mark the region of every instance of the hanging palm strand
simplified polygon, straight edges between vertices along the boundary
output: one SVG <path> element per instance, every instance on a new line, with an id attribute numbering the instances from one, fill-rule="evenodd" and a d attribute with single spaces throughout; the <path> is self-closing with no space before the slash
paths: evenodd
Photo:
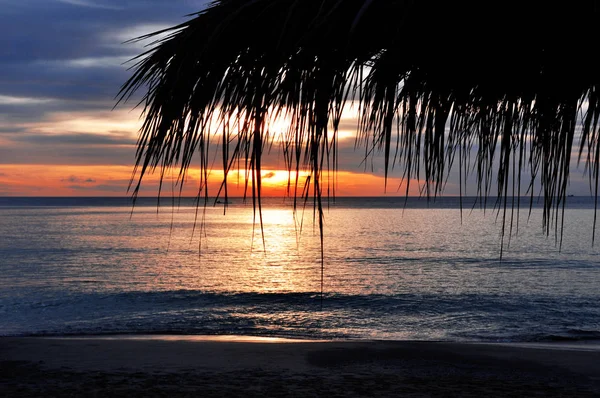
<path id="1" fill-rule="evenodd" d="M 241 166 L 251 178 L 248 189 L 259 215 L 261 206 L 261 160 L 273 143 L 274 136 L 266 127 L 269 121 L 284 116 L 291 122 L 282 143 L 293 198 L 312 198 L 322 232 L 324 183 L 323 171 L 337 171 L 337 132 L 343 111 L 351 103 L 359 109 L 358 142 L 366 147 L 367 153 L 384 152 L 386 179 L 392 167 L 401 167 L 408 191 L 411 179 L 419 179 L 423 194 L 431 198 L 442 193 L 451 168 L 458 167 L 462 194 L 468 175 L 475 175 L 480 200 L 495 194 L 503 225 L 507 225 L 507 208 L 514 209 L 522 195 L 544 198 L 543 225 L 547 232 L 561 227 L 572 155 L 582 161 L 589 176 L 591 190 L 597 197 L 600 153 L 598 121 L 600 114 L 600 73 L 593 57 L 600 39 L 596 23 L 599 15 L 597 1 L 547 2 L 448 2 L 373 0 L 224 0 L 215 2 L 183 24 L 145 37 L 168 34 L 137 59 L 132 77 L 121 87 L 120 102 L 143 88 L 144 123 L 139 137 L 133 190 L 136 195 L 144 176 L 156 169 L 178 169 L 181 185 L 193 158 L 199 154 L 202 191 L 207 199 L 211 133 L 221 133 L 221 161 L 225 174 L 221 194 L 227 196 L 227 172 Z M 301 172 L 309 173 L 306 182 L 297 179 Z M 525 171 L 528 180 L 520 181 Z"/>

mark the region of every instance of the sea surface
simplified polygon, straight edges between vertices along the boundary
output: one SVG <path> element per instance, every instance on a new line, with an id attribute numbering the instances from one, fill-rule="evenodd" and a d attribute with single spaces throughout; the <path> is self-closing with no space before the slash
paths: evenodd
<path id="1" fill-rule="evenodd" d="M 530 214 L 529 203 L 521 204 L 518 220 L 515 212 L 510 234 L 510 210 L 502 245 L 502 212 L 498 215 L 491 199 L 485 212 L 470 198 L 464 198 L 461 212 L 458 198 L 423 199 L 383 198 L 339 198 L 326 204 L 322 264 L 319 232 L 311 204 L 293 211 L 291 200 L 266 199 L 262 213 L 263 230 L 250 202 L 232 199 L 225 212 L 223 204 L 196 207 L 192 199 L 174 200 L 139 199 L 134 208 L 128 198 L 5 198 L 0 198 L 0 336 L 150 334 L 244 335 L 301 338 L 337 338 L 503 342 L 600 341 L 600 241 L 592 245 L 594 206 L 592 198 L 568 197 L 561 245 L 552 228 L 548 237 L 542 228 L 542 208 L 535 202 Z"/>

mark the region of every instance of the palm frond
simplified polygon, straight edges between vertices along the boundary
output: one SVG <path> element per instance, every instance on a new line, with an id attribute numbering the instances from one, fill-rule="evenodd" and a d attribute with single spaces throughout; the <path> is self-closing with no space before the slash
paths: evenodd
<path id="1" fill-rule="evenodd" d="M 599 15 L 596 1 L 573 1 L 568 3 L 528 2 L 451 2 L 372 0 L 220 0 L 177 27 L 141 57 L 119 93 L 120 102 L 139 90 L 146 90 L 142 100 L 144 119 L 138 143 L 133 191 L 136 196 L 144 176 L 155 169 L 179 168 L 181 184 L 194 156 L 199 155 L 202 191 L 207 199 L 210 148 L 213 131 L 221 132 L 221 161 L 225 174 L 222 194 L 227 195 L 227 172 L 240 165 L 252 176 L 248 189 L 260 217 L 261 201 L 261 159 L 274 140 L 267 122 L 284 114 L 291 122 L 282 147 L 288 171 L 308 172 L 307 184 L 300 192 L 298 177 L 291 183 L 294 200 L 312 198 L 322 232 L 324 186 L 322 172 L 337 169 L 337 132 L 343 111 L 351 101 L 359 107 L 358 140 L 368 152 L 383 151 L 386 177 L 393 166 L 401 167 L 405 180 L 418 179 L 427 198 L 441 194 L 451 169 L 458 159 L 461 194 L 468 175 L 475 173 L 479 198 L 484 202 L 494 189 L 504 226 L 514 217 L 506 214 L 525 192 L 533 202 L 535 187 L 540 186 L 544 204 L 543 223 L 547 233 L 561 227 L 567 192 L 572 152 L 577 150 L 588 174 L 592 192 L 597 198 L 600 160 L 599 118 L 600 114 L 600 71 L 592 60 L 599 38 L 596 22 Z M 530 174 L 529 189 L 522 193 L 522 173 Z"/>

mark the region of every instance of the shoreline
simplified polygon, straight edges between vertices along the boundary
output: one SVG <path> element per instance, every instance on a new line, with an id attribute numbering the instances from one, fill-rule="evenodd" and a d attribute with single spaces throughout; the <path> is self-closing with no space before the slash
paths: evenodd
<path id="1" fill-rule="evenodd" d="M 147 396 L 168 395 L 179 396 L 270 396 L 370 396 L 453 396 L 474 395 L 500 396 L 524 394 L 530 396 L 600 396 L 600 351 L 595 346 L 550 344 L 532 346 L 519 343 L 478 343 L 368 340 L 294 340 L 248 336 L 128 335 L 104 336 L 0 337 L 0 394 L 6 396 L 28 396 L 81 394 Z"/>
<path id="2" fill-rule="evenodd" d="M 554 341 L 517 341 L 511 342 L 499 341 L 495 342 L 489 341 L 463 341 L 441 340 L 396 340 L 349 338 L 329 339 L 325 338 L 321 339 L 293 337 L 225 334 L 221 335 L 167 334 L 118 334 L 65 335 L 31 336 L 0 336 L 0 339 L 8 338 L 25 339 L 88 340 L 108 340 L 173 341 L 204 342 L 255 343 L 291 344 L 296 343 L 389 343 L 393 344 L 404 343 L 417 343 L 470 345 L 493 346 L 549 350 L 574 351 L 600 351 L 600 340 Z"/>

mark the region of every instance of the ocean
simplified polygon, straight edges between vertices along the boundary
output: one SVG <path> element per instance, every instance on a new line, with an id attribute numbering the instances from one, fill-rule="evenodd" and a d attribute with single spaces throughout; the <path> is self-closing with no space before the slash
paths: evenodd
<path id="1" fill-rule="evenodd" d="M 323 248 L 324 260 L 322 269 L 319 230 L 310 204 L 294 213 L 291 200 L 265 198 L 262 229 L 251 204 L 234 197 L 225 212 L 222 204 L 196 208 L 193 199 L 163 200 L 158 208 L 156 198 L 140 198 L 134 208 L 128 198 L 0 198 L 0 336 L 38 336 L 139 334 L 245 335 L 319 339 L 361 339 L 502 342 L 600 341 L 600 243 L 592 244 L 594 199 L 569 196 L 565 214 L 562 244 L 542 229 L 542 208 L 535 202 L 530 215 L 528 203 L 522 205 L 511 234 L 507 226 L 501 258 L 501 222 L 490 201 L 485 212 L 470 198 L 464 198 L 462 212 L 458 198 L 439 198 L 433 202 L 415 198 L 341 198 L 326 203 Z"/>

